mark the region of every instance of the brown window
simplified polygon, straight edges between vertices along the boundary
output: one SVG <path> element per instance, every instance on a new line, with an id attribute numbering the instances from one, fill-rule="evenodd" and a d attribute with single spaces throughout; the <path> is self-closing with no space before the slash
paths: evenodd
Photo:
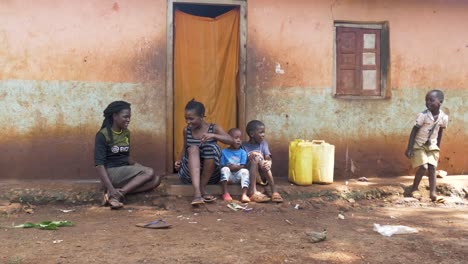
<path id="1" fill-rule="evenodd" d="M 336 67 L 336 72 L 335 95 L 339 97 L 370 98 L 385 98 L 385 93 L 388 57 L 388 41 L 387 32 L 382 25 L 343 24 L 335 24 L 336 30 L 336 59 L 335 63 Z M 386 42 L 384 45 L 382 41 Z"/>

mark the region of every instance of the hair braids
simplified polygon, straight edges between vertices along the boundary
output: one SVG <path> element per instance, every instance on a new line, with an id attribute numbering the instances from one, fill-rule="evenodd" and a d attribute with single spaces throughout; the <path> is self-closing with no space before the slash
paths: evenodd
<path id="1" fill-rule="evenodd" d="M 101 129 L 105 128 L 107 129 L 108 137 L 109 135 L 111 145 L 115 144 L 114 143 L 112 130 L 111 130 L 113 122 L 113 114 L 118 113 L 123 110 L 126 109 L 130 109 L 131 104 L 127 102 L 123 101 L 115 101 L 111 103 L 110 103 L 103 112 L 104 119 L 102 125 L 101 124 Z"/>

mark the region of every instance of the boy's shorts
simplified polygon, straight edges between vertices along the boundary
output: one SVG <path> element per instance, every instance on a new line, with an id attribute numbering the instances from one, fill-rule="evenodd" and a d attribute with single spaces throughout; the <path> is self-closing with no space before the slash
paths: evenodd
<path id="1" fill-rule="evenodd" d="M 227 181 L 233 183 L 241 183 L 241 187 L 244 188 L 248 188 L 249 186 L 250 181 L 249 176 L 249 172 L 247 169 L 243 168 L 236 172 L 231 172 L 231 170 L 227 167 L 223 167 L 221 170 L 221 180 L 219 181 Z"/>
<path id="2" fill-rule="evenodd" d="M 112 184 L 115 188 L 121 188 L 125 186 L 130 180 L 144 172 L 144 171 L 149 168 L 143 166 L 137 163 L 133 165 L 132 165 L 108 168 L 107 171 Z"/>
<path id="3" fill-rule="evenodd" d="M 420 145 L 415 144 L 413 147 L 413 156 L 411 159 L 411 163 L 413 168 L 416 168 L 422 165 L 426 164 L 430 164 L 434 166 L 435 167 L 437 167 L 439 158 L 439 149 L 438 147 L 430 149 L 428 145 L 418 146 Z"/>

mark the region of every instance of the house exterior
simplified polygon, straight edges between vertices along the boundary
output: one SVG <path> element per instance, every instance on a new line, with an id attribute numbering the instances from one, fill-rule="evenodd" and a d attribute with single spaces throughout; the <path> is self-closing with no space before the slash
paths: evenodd
<path id="1" fill-rule="evenodd" d="M 260 119 L 266 124 L 267 136 L 274 158 L 274 174 L 280 177 L 287 177 L 288 143 L 295 138 L 322 139 L 336 146 L 335 177 L 348 177 L 351 166 L 356 175 L 388 177 L 411 173 L 409 163 L 403 155 L 416 114 L 425 109 L 424 95 L 431 89 L 443 89 L 446 99 L 441 108 L 450 116 L 449 129 L 444 133 L 439 167 L 451 174 L 462 174 L 468 172 L 468 163 L 466 158 L 468 122 L 468 41 L 466 36 L 468 0 L 389 1 L 274 0 L 190 1 L 206 3 L 242 5 L 244 13 L 245 65 L 240 71 L 245 80 L 239 120 Z M 172 139 L 182 133 L 172 130 L 172 107 L 174 99 L 169 88 L 173 80 L 170 74 L 172 47 L 168 46 L 172 6 L 183 1 L 169 0 L 98 1 L 88 0 L 58 1 L 54 0 L 32 1 L 11 0 L 0 2 L 0 122 L 3 126 L 0 135 L 2 179 L 96 179 L 93 164 L 94 137 L 102 122 L 102 111 L 113 100 L 125 100 L 132 103 L 132 141 L 135 159 L 161 174 L 172 173 Z"/>

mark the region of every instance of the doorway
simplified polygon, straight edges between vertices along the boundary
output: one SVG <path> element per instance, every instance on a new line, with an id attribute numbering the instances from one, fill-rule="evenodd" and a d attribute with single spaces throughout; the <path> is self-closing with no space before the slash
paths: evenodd
<path id="1" fill-rule="evenodd" d="M 245 127 L 245 82 L 246 40 L 245 1 L 233 0 L 208 1 L 204 0 L 197 1 L 189 0 L 168 0 L 168 11 L 167 44 L 168 51 L 167 70 L 167 146 L 167 172 L 172 174 L 174 161 L 180 157 L 183 144 L 182 131 L 185 126 L 184 113 L 185 104 L 193 98 L 203 103 L 206 108 L 206 121 L 221 125 L 226 131 L 232 127 Z"/>

